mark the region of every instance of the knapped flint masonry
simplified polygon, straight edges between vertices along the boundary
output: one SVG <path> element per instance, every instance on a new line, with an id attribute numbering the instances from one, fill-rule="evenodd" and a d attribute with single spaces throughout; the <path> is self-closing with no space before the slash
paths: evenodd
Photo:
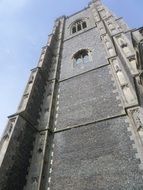
<path id="1" fill-rule="evenodd" d="M 143 28 L 130 30 L 122 18 L 119 18 L 114 15 L 102 4 L 100 0 L 93 0 L 86 8 L 68 17 L 62 16 L 56 20 L 52 33 L 49 37 L 47 45 L 43 47 L 37 67 L 31 70 L 31 74 L 19 106 L 17 112 L 9 117 L 9 120 L 0 144 L 0 190 L 111 190 L 139 190 L 143 189 L 143 82 Z"/>

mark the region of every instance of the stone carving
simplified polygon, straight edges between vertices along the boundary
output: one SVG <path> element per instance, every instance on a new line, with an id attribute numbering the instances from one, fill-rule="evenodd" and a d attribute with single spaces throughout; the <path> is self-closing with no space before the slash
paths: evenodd
<path id="1" fill-rule="evenodd" d="M 112 45 L 110 41 L 106 40 L 105 43 L 107 47 L 107 48 L 111 48 L 112 46 Z"/>
<path id="2" fill-rule="evenodd" d="M 29 84 L 33 83 L 34 79 L 34 75 L 33 75 L 30 77 Z"/>
<path id="3" fill-rule="evenodd" d="M 113 34 L 121 32 L 122 30 L 121 26 L 117 23 L 115 19 L 109 11 L 106 11 L 106 23 L 111 33 Z"/>
<path id="4" fill-rule="evenodd" d="M 107 11 L 106 13 L 105 9 L 104 9 L 100 11 L 100 14 L 102 18 L 105 18 L 107 15 Z"/>
<path id="5" fill-rule="evenodd" d="M 110 11 L 106 10 L 106 13 L 105 17 L 107 18 L 111 16 L 111 15 Z"/>
<path id="6" fill-rule="evenodd" d="M 109 57 L 110 55 L 111 57 L 116 55 L 115 51 L 113 47 L 112 43 L 109 38 L 105 35 L 103 38 L 106 46 L 107 52 L 109 53 Z"/>
<path id="7" fill-rule="evenodd" d="M 113 22 L 112 24 L 109 20 L 107 23 L 111 32 L 116 32 L 116 29 L 114 25 L 113 26 Z"/>
<path id="8" fill-rule="evenodd" d="M 96 13 L 94 13 L 95 21 L 98 22 L 100 21 L 99 15 Z"/>
<path id="9" fill-rule="evenodd" d="M 97 25 L 98 29 L 99 27 L 100 33 L 101 35 L 105 35 L 106 34 L 106 30 L 104 26 L 103 22 L 98 22 Z"/>
<path id="10" fill-rule="evenodd" d="M 117 42 L 121 49 L 122 53 L 125 56 L 127 64 L 130 70 L 133 75 L 138 74 L 137 63 L 135 53 L 132 47 L 132 46 L 127 38 L 122 34 L 123 35 L 117 36 L 113 39 L 115 39 L 115 42 Z"/>
<path id="11" fill-rule="evenodd" d="M 135 72 L 138 72 L 137 68 L 137 64 L 135 56 L 132 56 L 128 58 L 129 62 L 130 62 L 131 66 Z"/>
<path id="12" fill-rule="evenodd" d="M 8 122 L 8 125 L 5 132 L 3 136 L 3 139 L 5 139 L 9 138 L 10 135 L 14 124 L 15 119 L 13 122 L 11 121 Z"/>
<path id="13" fill-rule="evenodd" d="M 40 177 L 36 176 L 31 178 L 32 183 L 33 183 L 37 182 L 36 183 L 38 182 L 38 178 Z"/>
<path id="14" fill-rule="evenodd" d="M 10 137 L 12 133 L 14 126 L 16 118 L 11 118 L 13 119 L 10 119 L 8 123 L 5 131 L 1 140 L 0 145 L 0 168 L 3 160 L 3 157 L 7 149 L 9 143 Z"/>
<path id="15" fill-rule="evenodd" d="M 126 84 L 122 86 L 122 89 L 127 102 L 129 103 L 133 103 L 134 101 L 134 96 L 128 84 Z"/>
<path id="16" fill-rule="evenodd" d="M 137 108 L 130 111 L 132 113 L 133 119 L 136 125 L 137 129 L 137 131 L 138 131 L 142 130 L 143 132 L 143 108 L 139 107 L 141 108 Z"/>
<path id="17" fill-rule="evenodd" d="M 118 43 L 123 50 L 124 53 L 127 57 L 131 55 L 132 53 L 128 45 L 128 44 L 125 40 L 125 38 L 124 40 L 121 36 L 117 38 Z"/>
<path id="18" fill-rule="evenodd" d="M 126 101 L 128 104 L 132 104 L 135 100 L 134 94 L 133 94 L 127 79 L 121 68 L 117 59 L 116 58 L 112 60 L 114 68 L 115 71 L 120 85 L 124 96 Z"/>
<path id="19" fill-rule="evenodd" d="M 43 151 L 44 141 L 45 133 L 40 133 L 40 136 L 38 146 L 38 151 L 37 149 L 38 153 L 42 153 Z"/>
<path id="20" fill-rule="evenodd" d="M 32 188 L 31 190 L 33 190 L 37 189 L 38 182 L 39 178 L 39 176 L 35 176 L 31 178 Z"/>
<path id="21" fill-rule="evenodd" d="M 104 28 L 102 26 L 100 29 L 101 33 L 105 32 L 104 31 Z"/>
<path id="22" fill-rule="evenodd" d="M 102 7 L 104 6 L 100 5 L 98 7 L 97 5 L 97 10 L 100 11 L 104 8 Z"/>
<path id="23" fill-rule="evenodd" d="M 110 56 L 115 56 L 115 52 L 113 48 L 112 47 L 108 49 Z"/>
<path id="24" fill-rule="evenodd" d="M 118 23 L 117 28 L 119 31 L 122 31 L 122 29 L 120 25 Z"/>
<path id="25" fill-rule="evenodd" d="M 119 65 L 117 63 L 114 65 L 115 69 L 115 70 L 117 74 L 119 81 L 121 85 L 122 86 L 128 83 L 127 82 L 127 81 Z"/>

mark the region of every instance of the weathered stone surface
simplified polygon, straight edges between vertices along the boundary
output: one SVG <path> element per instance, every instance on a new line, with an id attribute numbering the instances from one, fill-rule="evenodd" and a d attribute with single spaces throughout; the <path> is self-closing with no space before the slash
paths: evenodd
<path id="1" fill-rule="evenodd" d="M 3 162 L 0 169 L 0 189 L 3 190 L 22 190 L 26 182 L 26 176 L 28 172 L 28 168 L 30 163 L 31 154 L 32 148 L 33 150 L 33 145 L 35 138 L 35 130 L 24 120 L 19 116 L 18 115 L 18 119 L 15 125 L 15 128 L 6 152 Z"/>
<path id="2" fill-rule="evenodd" d="M 122 20 L 116 18 L 99 0 L 93 0 L 87 8 L 68 17 L 63 16 L 56 20 L 52 33 L 49 37 L 47 45 L 42 50 L 37 68 L 33 69 L 24 94 L 20 108 L 15 116 L 20 119 L 15 120 L 15 124 L 9 125 L 0 144 L 1 155 L 0 182 L 0 190 L 139 190 L 143 189 L 142 154 L 143 156 L 141 137 L 143 140 L 142 123 L 137 112 L 129 117 L 131 121 L 135 126 L 130 126 L 125 121 L 125 115 L 129 113 L 128 110 L 140 103 L 138 107 L 143 105 L 142 74 L 142 67 L 141 63 L 137 64 L 134 50 L 132 46 L 130 32 L 122 32 L 128 29 Z M 135 92 L 138 93 L 139 101 L 135 104 L 128 104 L 126 107 L 126 113 L 123 108 L 121 99 L 125 93 L 126 100 L 132 97 L 129 88 L 131 82 Z M 115 60 L 115 54 L 123 68 L 117 72 L 116 68 L 111 68 L 109 57 Z M 142 44 L 137 43 L 135 48 L 137 52 L 137 56 L 142 49 Z M 116 37 L 115 42 L 112 46 L 111 40 Z M 141 71 L 135 73 L 131 72 L 133 69 Z M 119 36 L 110 36 L 119 32 Z M 126 72 L 126 81 L 122 78 Z M 109 39 L 102 35 L 109 34 Z M 115 69 L 114 76 L 111 75 Z M 113 46 L 116 46 L 116 53 Z M 104 50 L 108 49 L 109 54 Z M 33 75 L 36 70 L 37 75 Z"/>
<path id="3" fill-rule="evenodd" d="M 118 93 L 113 93 L 113 90 L 115 90 L 114 83 L 111 79 L 111 75 L 109 74 L 110 68 L 110 66 L 106 66 L 99 69 L 82 75 L 66 81 L 60 83 L 59 109 L 57 123 L 57 129 L 62 129 L 73 125 L 77 125 L 82 124 L 86 122 L 91 122 L 95 120 L 98 120 L 110 117 L 124 113 L 123 112 L 123 108 L 118 106 L 121 102 L 115 98 L 118 96 Z"/>
<path id="4" fill-rule="evenodd" d="M 70 38 L 71 38 L 71 27 L 74 22 L 81 19 L 81 18 L 85 18 L 87 22 L 88 26 L 88 27 L 83 30 L 85 31 L 89 29 L 94 27 L 95 25 L 95 21 L 92 13 L 90 9 L 86 9 L 82 11 L 81 11 L 76 14 L 72 15 L 66 19 L 65 25 L 64 38 L 66 40 Z M 81 34 L 83 32 L 82 30 L 77 34 Z M 76 33 L 75 34 L 76 36 Z"/>
<path id="5" fill-rule="evenodd" d="M 124 190 L 122 189 L 131 190 L 138 190 L 143 188 L 143 184 L 142 173 L 139 168 L 140 161 L 137 159 L 135 153 L 137 152 L 132 148 L 133 141 L 130 140 L 130 135 L 127 131 L 128 125 L 125 121 L 125 117 L 122 117 L 110 120 L 101 122 L 87 126 L 73 129 L 63 132 L 56 134 L 54 140 L 55 145 L 54 152 L 53 172 L 51 176 L 51 190 L 90 190 L 96 189 L 97 190 Z"/>
<path id="6" fill-rule="evenodd" d="M 89 32 L 83 32 L 82 34 L 78 35 L 77 35 L 73 38 L 63 43 L 63 51 L 62 56 L 61 69 L 60 80 L 66 79 L 77 75 L 92 69 L 97 68 L 104 65 L 108 64 L 108 62 L 106 58 L 106 52 L 101 40 L 100 35 L 100 34 L 97 28 L 92 28 L 94 29 L 87 31 Z M 75 65 L 73 59 L 73 55 L 82 49 L 89 49 L 91 52 L 91 61 L 87 64 L 85 64 Z"/>

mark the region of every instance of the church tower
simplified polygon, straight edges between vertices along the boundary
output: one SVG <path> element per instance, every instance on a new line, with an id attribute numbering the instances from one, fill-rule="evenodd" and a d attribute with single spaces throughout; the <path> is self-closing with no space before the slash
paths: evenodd
<path id="1" fill-rule="evenodd" d="M 86 8 L 68 17 L 64 16 L 58 18 L 55 22 L 53 30 L 48 39 L 48 43 L 42 49 L 39 61 L 37 67 L 31 70 L 31 74 L 26 87 L 19 106 L 17 112 L 9 117 L 9 120 L 0 144 L 0 190 L 139 190 L 143 189 L 143 90 L 143 29 L 134 30 L 130 30 L 122 18 L 116 17 L 107 7 L 102 4 L 100 0 L 93 0 Z"/>

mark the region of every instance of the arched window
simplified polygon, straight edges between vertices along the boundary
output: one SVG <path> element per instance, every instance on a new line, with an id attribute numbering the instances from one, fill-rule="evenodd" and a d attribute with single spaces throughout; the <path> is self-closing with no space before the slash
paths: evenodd
<path id="1" fill-rule="evenodd" d="M 76 28 L 77 27 L 73 26 L 72 31 L 72 33 L 76 33 Z"/>
<path id="2" fill-rule="evenodd" d="M 78 31 L 82 30 L 82 27 L 80 23 L 77 25 L 77 27 Z"/>
<path id="3" fill-rule="evenodd" d="M 87 24 L 86 21 L 82 20 L 80 20 L 76 21 L 72 26 L 72 30 L 71 28 L 72 35 L 73 34 L 86 28 L 87 28 Z"/>
<path id="4" fill-rule="evenodd" d="M 87 27 L 87 25 L 85 21 L 82 23 L 82 25 L 83 29 Z"/>
<path id="5" fill-rule="evenodd" d="M 88 64 L 90 62 L 91 58 L 91 52 L 89 50 L 85 49 L 79 51 L 74 55 L 73 60 L 74 58 L 74 64 L 78 65 L 81 64 Z"/>

